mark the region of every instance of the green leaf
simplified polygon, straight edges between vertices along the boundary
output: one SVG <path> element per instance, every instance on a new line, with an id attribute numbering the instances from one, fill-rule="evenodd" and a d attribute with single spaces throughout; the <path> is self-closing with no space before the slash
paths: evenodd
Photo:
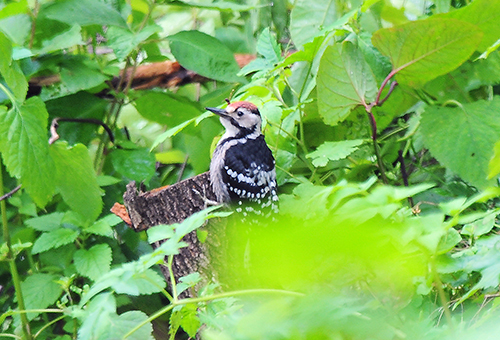
<path id="1" fill-rule="evenodd" d="M 23 46 L 28 38 L 30 34 L 31 30 L 31 19 L 29 15 L 23 13 L 23 14 L 14 15 L 0 20 L 0 31 L 4 32 L 16 45 Z M 28 11 L 25 12 L 28 13 Z"/>
<path id="2" fill-rule="evenodd" d="M 114 150 L 110 157 L 114 168 L 125 177 L 130 180 L 134 180 L 138 182 L 147 181 L 153 177 L 155 173 L 155 166 L 156 162 L 155 157 L 148 149 L 142 148 L 132 150 L 120 149 Z"/>
<path id="3" fill-rule="evenodd" d="M 123 339 L 126 334 L 134 328 L 140 324 L 144 324 L 142 326 L 129 336 L 125 339 L 136 340 L 155 340 L 152 334 L 153 330 L 152 322 L 144 322 L 148 319 L 148 315 L 140 311 L 135 310 L 133 311 L 128 311 L 119 315 L 116 321 L 108 326 L 113 326 L 113 330 L 117 331 L 114 335 L 116 339 Z"/>
<path id="4" fill-rule="evenodd" d="M 495 143 L 493 156 L 492 157 L 489 162 L 488 167 L 488 179 L 491 179 L 500 174 L 500 141 L 499 141 Z"/>
<path id="5" fill-rule="evenodd" d="M 57 248 L 63 245 L 69 244 L 75 241 L 79 235 L 79 231 L 67 228 L 60 228 L 55 230 L 43 233 L 34 243 L 32 251 L 32 254 L 37 254 L 55 248 Z"/>
<path id="6" fill-rule="evenodd" d="M 112 252 L 110 247 L 106 244 L 99 244 L 92 247 L 88 250 L 84 249 L 80 249 L 75 252 L 74 257 L 74 262 L 77 272 L 84 276 L 88 277 L 95 281 L 110 270 L 110 266 L 112 258 Z"/>
<path id="7" fill-rule="evenodd" d="M 266 61 L 267 61 L 272 65 L 276 64 L 282 59 L 281 54 L 281 50 L 274 36 L 270 32 L 269 28 L 265 28 L 262 32 L 257 42 L 257 52 L 264 57 Z"/>
<path id="8" fill-rule="evenodd" d="M 25 13 L 29 10 L 30 10 L 27 0 L 20 0 L 22 1 L 14 2 L 4 5 L 4 6 L 0 11 L 0 19 L 3 19 L 10 16 L 14 16 L 18 14 Z"/>
<path id="9" fill-rule="evenodd" d="M 192 339 L 195 337 L 197 332 L 201 325 L 200 321 L 198 317 L 197 312 L 198 306 L 193 303 L 185 304 L 180 311 L 180 325 Z"/>
<path id="10" fill-rule="evenodd" d="M 89 227 L 84 229 L 85 232 L 108 237 L 113 237 L 113 231 L 112 227 L 122 222 L 121 218 L 113 214 L 110 214 L 98 220 L 93 224 Z"/>
<path id="11" fill-rule="evenodd" d="M 416 21 L 393 27 L 381 29 L 374 33 L 372 40 L 374 46 L 383 54 L 390 58 L 393 66 L 393 71 L 397 74 L 396 78 L 399 83 L 415 87 L 420 87 L 434 78 L 452 71 L 468 59 L 476 49 L 483 35 L 479 28 L 472 24 L 454 19 L 429 19 Z"/>
<path id="12" fill-rule="evenodd" d="M 489 162 L 493 154 L 494 145 L 500 138 L 500 97 L 494 97 L 493 101 L 479 101 L 462 105 L 458 107 L 438 107 L 434 106 L 428 107 L 422 115 L 420 129 L 426 145 L 439 162 L 457 174 L 463 179 L 480 188 L 484 188 L 495 183 L 487 180 Z"/>
<path id="13" fill-rule="evenodd" d="M 81 32 L 81 27 L 78 25 L 73 25 L 70 29 L 42 42 L 42 48 L 34 53 L 40 55 L 72 47 L 76 45 L 83 45 L 84 43 L 82 39 Z"/>
<path id="14" fill-rule="evenodd" d="M 53 161 L 49 154 L 47 135 L 47 122 L 48 114 L 42 101 L 37 97 L 31 97 L 19 107 L 15 106 L 7 112 L 0 110 L 0 151 L 7 169 L 11 175 L 20 179 L 23 186 L 33 199 L 38 206 L 43 207 L 51 198 L 55 188 L 55 181 L 54 176 L 55 170 L 55 166 Z"/>
<path id="15" fill-rule="evenodd" d="M 42 13 L 48 18 L 72 25 L 77 24 L 81 26 L 98 25 L 114 26 L 127 27 L 126 21 L 122 17 L 119 12 L 105 2 L 98 0 L 62 0 L 54 3 L 45 8 Z"/>
<path id="16" fill-rule="evenodd" d="M 189 288 L 195 287 L 202 280 L 201 275 L 197 272 L 195 272 L 180 278 L 179 281 L 180 281 L 178 285 L 177 286 L 177 290 L 178 294 L 180 294 L 184 291 Z"/>
<path id="17" fill-rule="evenodd" d="M 52 231 L 57 229 L 61 226 L 63 218 L 66 213 L 58 212 L 53 212 L 55 213 L 47 214 L 42 216 L 29 219 L 24 222 L 29 227 L 39 231 Z"/>
<path id="18" fill-rule="evenodd" d="M 139 113 L 145 118 L 151 121 L 170 127 L 178 125 L 189 119 L 196 117 L 203 111 L 199 104 L 193 102 L 182 96 L 174 94 L 158 92 L 149 92 L 137 99 L 134 104 Z"/>
<path id="19" fill-rule="evenodd" d="M 140 31 L 135 33 L 130 30 L 131 29 L 114 26 L 109 27 L 106 33 L 107 38 L 108 36 L 108 46 L 113 49 L 118 61 L 123 61 L 136 47 L 155 33 L 162 31 L 161 27 L 157 25 L 150 25 L 145 27 Z"/>
<path id="20" fill-rule="evenodd" d="M 377 91 L 377 87 L 375 79 L 361 52 L 355 45 L 350 42 L 343 43 L 327 47 L 321 59 L 317 80 L 318 102 L 319 113 L 327 124 L 334 125 L 347 118 L 352 109 L 359 105 L 366 105 L 374 99 Z"/>
<path id="21" fill-rule="evenodd" d="M 164 142 L 169 138 L 173 137 L 181 131 L 187 126 L 193 122 L 194 122 L 196 118 L 192 118 L 192 119 L 186 121 L 166 131 L 157 137 L 153 143 L 150 150 L 151 150 L 155 149 L 158 145 Z"/>
<path id="22" fill-rule="evenodd" d="M 112 336 L 115 332 L 113 325 L 116 318 L 116 301 L 114 296 L 110 293 L 104 293 L 95 297 L 86 307 L 86 309 L 78 310 L 78 314 L 75 315 L 81 319 L 82 323 L 78 330 L 78 340 L 93 340 L 116 339 Z"/>
<path id="23" fill-rule="evenodd" d="M 12 62 L 12 45 L 9 39 L 6 38 L 4 34 L 0 32 L 0 74 L 4 79 L 9 88 L 19 103 L 24 101 L 27 91 L 28 87 L 28 83 L 17 62 Z"/>
<path id="24" fill-rule="evenodd" d="M 497 213 L 496 211 L 495 213 L 491 213 L 485 217 L 474 221 L 471 223 L 464 225 L 460 233 L 463 235 L 466 235 L 476 237 L 489 233 L 493 228 L 495 224 L 495 220 Z"/>
<path id="25" fill-rule="evenodd" d="M 328 161 L 333 160 L 339 160 L 345 158 L 358 149 L 358 148 L 364 141 L 359 139 L 357 140 L 350 140 L 335 142 L 326 142 L 321 145 L 313 152 L 305 156 L 308 158 L 313 158 L 312 162 L 315 167 L 319 167 L 327 165 Z"/>
<path id="26" fill-rule="evenodd" d="M 171 52 L 182 66 L 187 69 L 195 72 L 207 78 L 227 82 L 245 82 L 244 78 L 238 77 L 239 68 L 231 51 L 217 39 L 204 33 L 197 31 L 183 31 L 169 37 Z"/>
<path id="27" fill-rule="evenodd" d="M 313 1 L 303 0 L 299 0 L 295 2 L 291 13 L 290 32 L 293 42 L 296 46 L 300 46 L 307 42 L 311 41 L 313 38 L 321 33 L 322 28 L 333 24 L 338 17 L 337 9 L 335 0 L 319 0 Z"/>
<path id="28" fill-rule="evenodd" d="M 103 204 L 101 194 L 101 190 L 97 182 L 96 175 L 87 148 L 81 143 L 69 148 L 66 142 L 57 142 L 50 147 L 50 154 L 56 163 L 57 169 L 57 189 L 61 194 L 65 202 L 70 206 L 72 210 L 80 214 L 87 222 L 91 222 L 95 220 L 101 212 Z"/>
<path id="29" fill-rule="evenodd" d="M 455 18 L 478 26 L 484 34 L 479 44 L 478 48 L 481 52 L 485 50 L 491 45 L 495 43 L 499 39 L 500 21 L 497 14 L 500 13 L 500 1 L 482 0 L 475 0 L 464 7 L 454 11 L 436 16 L 436 18 Z"/>
<path id="30" fill-rule="evenodd" d="M 438 245 L 436 252 L 438 254 L 442 254 L 446 253 L 450 251 L 461 241 L 462 241 L 462 238 L 456 229 L 452 228 L 451 228 L 447 230 L 446 234 L 442 236 Z"/>
<path id="31" fill-rule="evenodd" d="M 484 237 L 477 240 L 475 247 L 476 249 L 474 253 L 466 258 L 466 263 L 463 267 L 468 272 L 479 272 L 481 275 L 481 279 L 465 294 L 462 297 L 457 304 L 461 303 L 470 297 L 479 290 L 497 287 L 500 283 L 500 239 L 498 235 L 493 235 L 488 237 Z"/>
<path id="32" fill-rule="evenodd" d="M 62 287 L 55 282 L 58 278 L 56 275 L 44 273 L 34 273 L 27 277 L 26 280 L 21 283 L 21 287 L 26 309 L 44 309 L 55 303 L 63 291 Z M 28 313 L 28 319 L 34 319 L 39 313 Z"/>
<path id="33" fill-rule="evenodd" d="M 46 106 L 51 118 L 52 117 L 85 118 L 91 118 L 100 120 L 104 120 L 104 115 L 108 106 L 108 101 L 97 97 L 89 93 L 83 91 L 72 95 L 67 95 L 68 92 L 61 93 L 63 96 L 59 98 L 46 101 Z M 92 124 L 87 124 L 75 122 L 60 122 L 57 130 L 62 139 L 68 141 L 69 145 L 80 143 L 87 145 L 95 138 L 96 132 L 100 126 Z"/>
<path id="34" fill-rule="evenodd" d="M 63 63 L 60 74 L 61 76 L 61 80 L 66 87 L 67 94 L 70 94 L 89 89 L 103 84 L 109 78 L 103 74 L 99 68 L 98 64 L 94 61 L 73 58 L 68 60 Z"/>

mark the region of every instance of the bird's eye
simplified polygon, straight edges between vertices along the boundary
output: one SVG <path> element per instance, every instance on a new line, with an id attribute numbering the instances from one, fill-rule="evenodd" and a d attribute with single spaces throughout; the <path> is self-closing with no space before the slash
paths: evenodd
<path id="1" fill-rule="evenodd" d="M 238 109 L 237 114 L 239 117 L 243 116 L 244 112 L 243 112 L 239 110 Z"/>

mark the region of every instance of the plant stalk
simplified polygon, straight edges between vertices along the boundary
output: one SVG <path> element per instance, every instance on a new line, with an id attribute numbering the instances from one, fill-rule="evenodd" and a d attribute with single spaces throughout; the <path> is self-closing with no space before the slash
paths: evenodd
<path id="1" fill-rule="evenodd" d="M 10 235 L 8 225 L 6 203 L 3 199 L 0 203 L 0 208 L 2 217 L 3 237 L 5 243 L 7 247 L 7 260 L 9 263 L 9 268 L 14 286 L 15 290 L 16 297 L 18 302 L 18 308 L 22 311 L 26 309 L 25 306 L 21 286 L 21 282 L 15 260 L 14 252 L 12 250 Z M 26 313 L 21 313 L 20 317 L 22 325 L 23 338 L 26 340 L 31 340 L 32 338 L 29 322 Z M 3 183 L 3 166 L 0 161 L 0 196 L 4 196 Z"/>

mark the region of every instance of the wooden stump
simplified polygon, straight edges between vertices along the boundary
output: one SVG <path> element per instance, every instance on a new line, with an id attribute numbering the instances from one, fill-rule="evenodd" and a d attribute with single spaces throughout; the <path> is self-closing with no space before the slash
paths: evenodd
<path id="1" fill-rule="evenodd" d="M 206 208 L 206 200 L 216 201 L 216 197 L 211 188 L 209 177 L 209 171 L 172 185 L 146 192 L 139 192 L 134 181 L 129 183 L 123 197 L 125 206 L 129 215 L 132 228 L 137 231 L 142 231 L 157 225 L 179 223 L 193 214 Z M 196 231 L 192 231 L 182 239 L 189 245 L 180 249 L 180 253 L 174 256 L 172 269 L 177 283 L 179 278 L 194 272 L 204 272 L 209 263 L 207 244 L 202 244 L 198 239 Z M 168 268 L 164 265 L 160 265 L 163 274 L 170 289 L 170 279 Z M 153 248 L 159 247 L 160 242 L 153 244 Z"/>

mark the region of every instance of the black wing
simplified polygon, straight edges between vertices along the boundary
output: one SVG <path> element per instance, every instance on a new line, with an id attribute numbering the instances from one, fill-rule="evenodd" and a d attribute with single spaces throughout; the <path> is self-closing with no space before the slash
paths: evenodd
<path id="1" fill-rule="evenodd" d="M 236 145 L 229 148 L 226 152 L 225 163 L 222 172 L 223 181 L 228 185 L 228 191 L 231 198 L 231 202 L 238 204 L 245 201 L 256 202 L 264 208 L 267 207 L 272 208 L 273 204 L 277 199 L 275 167 L 275 162 L 273 156 L 264 139 L 263 134 L 257 138 L 247 140 L 246 143 Z"/>

